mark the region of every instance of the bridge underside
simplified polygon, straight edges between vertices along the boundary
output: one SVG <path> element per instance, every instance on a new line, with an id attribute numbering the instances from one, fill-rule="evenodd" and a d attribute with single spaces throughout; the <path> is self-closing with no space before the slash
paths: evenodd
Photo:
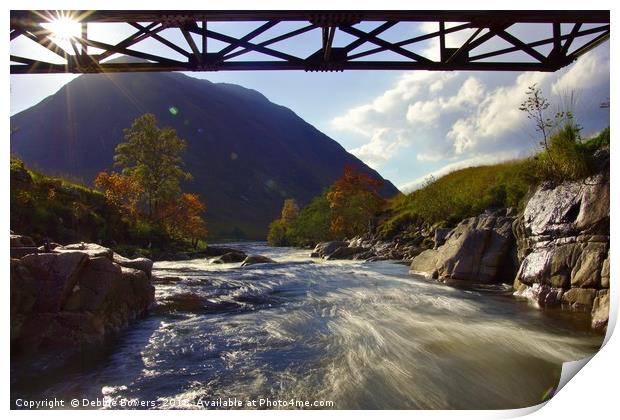
<path id="1" fill-rule="evenodd" d="M 357 70 L 460 70 L 555 71 L 569 64 L 588 51 L 610 38 L 610 16 L 609 11 L 11 11 L 11 74 L 176 71 L 274 70 L 332 71 Z M 59 22 L 77 29 L 64 38 L 54 26 Z"/>

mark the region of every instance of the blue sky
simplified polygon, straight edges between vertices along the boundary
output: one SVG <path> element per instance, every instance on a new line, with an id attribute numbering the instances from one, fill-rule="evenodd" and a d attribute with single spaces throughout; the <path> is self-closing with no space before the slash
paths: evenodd
<path id="1" fill-rule="evenodd" d="M 187 75 L 213 81 L 234 83 L 260 91 L 273 102 L 289 107 L 304 119 L 327 134 L 401 188 L 409 189 L 414 187 L 430 174 L 439 175 L 461 167 L 499 161 L 524 156 L 535 151 L 537 142 L 532 124 L 518 108 L 528 86 L 536 82 L 554 104 L 560 104 L 567 93 L 574 92 L 577 97 L 576 115 L 586 134 L 594 133 L 609 125 L 609 110 L 600 108 L 599 103 L 609 100 L 609 43 L 605 43 L 566 68 L 555 73 L 487 72 L 441 72 L 351 71 L 339 73 L 272 72 L 235 72 L 191 73 Z M 75 76 L 71 75 L 11 75 L 11 115 L 29 107 L 58 90 Z M 309 55 L 320 47 L 320 32 L 314 31 L 297 40 L 273 45 L 282 51 L 302 51 L 302 55 Z M 128 25 L 116 24 L 110 29 L 90 24 L 89 33 L 92 38 L 108 42 L 119 41 L 132 32 Z M 387 40 L 397 40 L 434 30 L 426 24 L 400 24 L 380 36 Z M 20 55 L 45 57 L 48 51 L 25 40 L 12 43 L 11 52 Z M 212 24 L 211 29 L 231 35 L 243 35 L 261 23 Z M 513 28 L 513 33 L 531 40 L 548 36 L 546 27 L 531 24 Z M 134 47 L 141 51 L 155 51 L 178 59 L 182 56 L 150 40 Z M 287 30 L 298 28 L 300 24 L 282 24 L 254 40 L 258 42 Z M 436 45 L 429 41 L 417 47 L 430 59 L 436 53 Z M 334 46 L 344 45 L 352 40 L 349 36 L 337 34 Z M 447 40 L 456 45 L 470 34 L 464 31 Z M 216 51 L 227 44 L 210 42 L 209 48 Z M 165 37 L 178 40 L 179 34 L 170 32 Z M 365 31 L 378 24 L 358 25 Z M 261 59 L 258 54 L 244 59 Z M 394 59 L 387 54 L 381 59 Z"/>

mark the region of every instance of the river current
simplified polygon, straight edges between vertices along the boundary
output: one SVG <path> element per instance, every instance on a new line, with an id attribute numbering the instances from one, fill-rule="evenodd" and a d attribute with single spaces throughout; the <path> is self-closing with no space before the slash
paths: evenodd
<path id="1" fill-rule="evenodd" d="M 331 401 L 336 409 L 499 409 L 524 407 L 540 403 L 558 383 L 562 362 L 580 359 L 597 351 L 604 337 L 589 331 L 585 314 L 541 310 L 511 296 L 508 286 L 482 290 L 455 289 L 408 273 L 408 266 L 394 262 L 326 261 L 308 258 L 308 251 L 289 248 L 272 248 L 260 243 L 233 245 L 249 253 L 269 256 L 278 262 L 241 267 L 237 264 L 209 264 L 206 259 L 155 263 L 153 275 L 180 277 L 181 281 L 156 285 L 156 299 L 160 302 L 174 295 L 190 293 L 207 299 L 207 308 L 199 311 L 156 312 L 134 324 L 120 337 L 103 361 L 76 372 L 68 372 L 32 390 L 37 397 L 77 398 L 151 401 L 154 408 L 195 408 L 198 402 L 216 405 L 227 399 L 275 401 Z"/>

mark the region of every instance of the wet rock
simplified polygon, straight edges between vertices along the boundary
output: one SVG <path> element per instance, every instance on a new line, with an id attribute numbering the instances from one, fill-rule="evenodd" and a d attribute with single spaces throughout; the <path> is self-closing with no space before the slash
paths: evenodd
<path id="1" fill-rule="evenodd" d="M 325 258 L 334 252 L 339 248 L 344 247 L 348 247 L 348 243 L 344 241 L 330 241 L 328 242 L 322 242 L 316 245 L 313 252 L 311 254 L 312 257 Z"/>
<path id="2" fill-rule="evenodd" d="M 126 258 L 114 252 L 113 257 L 113 261 L 117 264 L 123 267 L 131 268 L 140 270 L 146 273 L 149 278 L 151 275 L 153 265 L 153 261 L 149 259 L 143 257 L 132 259 Z"/>
<path id="3" fill-rule="evenodd" d="M 552 306 L 559 305 L 562 301 L 563 293 L 563 289 L 559 288 L 555 288 L 548 285 L 542 285 L 537 283 L 531 286 L 521 283 L 517 280 L 514 287 L 515 289 L 514 296 L 525 298 L 540 306 Z"/>
<path id="4" fill-rule="evenodd" d="M 241 265 L 242 267 L 256 264 L 271 263 L 277 262 L 270 258 L 260 255 L 248 255 L 243 261 Z"/>
<path id="5" fill-rule="evenodd" d="M 105 257 L 112 261 L 113 257 L 113 251 L 110 249 L 97 244 L 91 243 L 79 243 L 75 244 L 71 244 L 63 246 L 57 247 L 53 251 L 59 253 L 79 251 L 89 256 L 90 258 Z"/>
<path id="6" fill-rule="evenodd" d="M 609 290 L 599 290 L 594 300 L 591 314 L 592 320 L 591 319 L 592 328 L 599 330 L 605 330 L 607 327 L 609 315 Z"/>
<path id="7" fill-rule="evenodd" d="M 597 295 L 597 290 L 589 288 L 572 288 L 565 292 L 562 297 L 562 303 L 569 305 L 575 308 L 592 307 L 594 301 Z"/>
<path id="8" fill-rule="evenodd" d="M 194 293 L 181 293 L 169 296 L 162 299 L 153 310 L 157 313 L 163 314 L 180 312 L 201 313 L 206 313 L 238 309 L 240 305 L 234 301 L 224 300 L 211 300 Z"/>
<path id="9" fill-rule="evenodd" d="M 235 263 L 244 261 L 247 256 L 244 252 L 240 251 L 234 251 L 223 254 L 219 257 L 214 259 L 210 261 L 212 264 Z"/>
<path id="10" fill-rule="evenodd" d="M 338 248 L 334 251 L 326 256 L 325 259 L 329 260 L 346 259 L 352 259 L 356 254 L 360 254 L 368 251 L 368 248 L 358 247 L 354 247 L 344 246 Z"/>
<path id="11" fill-rule="evenodd" d="M 182 281 L 183 280 L 181 277 L 173 276 L 151 276 L 151 282 L 154 284 L 170 284 Z"/>
<path id="12" fill-rule="evenodd" d="M 81 269 L 86 263 L 88 259 L 87 255 L 81 252 L 69 251 L 61 254 L 51 254 L 27 255 L 21 259 L 19 265 L 29 272 L 36 285 L 37 294 L 34 306 L 33 311 L 42 313 L 45 312 L 57 312 L 62 308 L 77 282 Z"/>
<path id="13" fill-rule="evenodd" d="M 228 247 L 213 246 L 208 246 L 205 250 L 193 254 L 197 255 L 201 255 L 205 257 L 217 257 L 225 254 L 242 252 L 236 249 Z"/>

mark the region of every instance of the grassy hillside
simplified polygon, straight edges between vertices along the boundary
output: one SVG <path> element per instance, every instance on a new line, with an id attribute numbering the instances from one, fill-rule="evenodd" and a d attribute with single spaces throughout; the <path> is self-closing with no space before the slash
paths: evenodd
<path id="1" fill-rule="evenodd" d="M 476 215 L 489 208 L 514 207 L 520 210 L 523 206 L 528 190 L 543 181 L 558 182 L 586 177 L 594 171 L 593 155 L 599 149 L 609 147 L 610 137 L 609 127 L 592 138 L 582 141 L 575 126 L 567 125 L 551 137 L 549 150 L 545 150 L 530 158 L 491 165 L 473 167 L 455 171 L 437 179 L 429 178 L 421 188 L 406 195 L 401 194 L 389 201 L 378 225 L 377 232 L 383 239 L 399 235 L 413 234 L 421 226 L 444 227 L 452 227 L 462 219 Z"/>
<path id="2" fill-rule="evenodd" d="M 423 187 L 407 195 L 400 195 L 389 201 L 384 215 L 378 227 L 378 233 L 383 237 L 390 237 L 400 232 L 406 231 L 409 227 L 424 224 L 442 226 L 452 226 L 464 218 L 478 214 L 490 207 L 522 207 L 525 196 L 531 184 L 531 179 L 527 173 L 528 163 L 524 160 L 507 162 L 499 164 L 467 168 L 453 172 L 438 179 L 428 178 Z"/>

